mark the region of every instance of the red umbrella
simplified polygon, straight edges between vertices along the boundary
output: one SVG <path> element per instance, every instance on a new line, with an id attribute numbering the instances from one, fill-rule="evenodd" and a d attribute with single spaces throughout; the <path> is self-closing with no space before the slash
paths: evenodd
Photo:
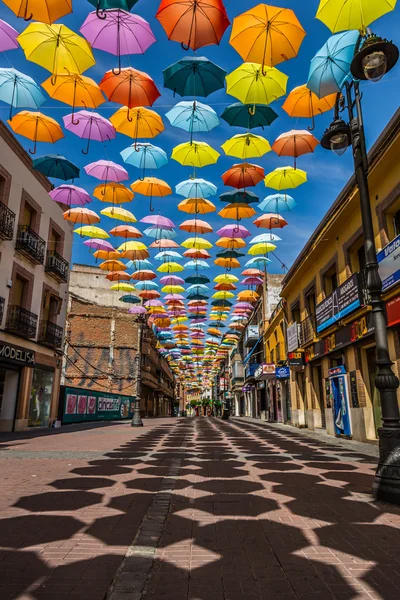
<path id="1" fill-rule="evenodd" d="M 282 228 L 289 224 L 287 222 L 283 217 L 278 214 L 269 213 L 265 214 L 259 216 L 253 223 L 259 228 L 265 228 L 269 229 L 276 228 Z"/>
<path id="2" fill-rule="evenodd" d="M 181 43 L 182 48 L 186 50 L 190 48 L 195 50 L 204 46 L 215 44 L 219 44 L 224 33 L 230 23 L 222 0 L 162 0 L 156 15 L 157 18 L 166 32 L 168 39 L 176 41 Z"/>
<path id="3" fill-rule="evenodd" d="M 183 256 L 188 257 L 194 259 L 201 259 L 206 260 L 211 257 L 211 253 L 210 255 L 206 250 L 202 249 L 198 249 L 192 248 L 187 250 L 183 253 Z"/>
<path id="4" fill-rule="evenodd" d="M 99 85 L 102 90 L 110 101 L 121 104 L 130 108 L 142 106 L 151 106 L 160 95 L 160 94 L 152 78 L 146 73 L 130 67 L 121 68 L 121 73 L 115 75 L 112 70 L 106 72 Z"/>
<path id="5" fill-rule="evenodd" d="M 186 231 L 190 233 L 201 233 L 199 234 L 208 233 L 212 233 L 213 229 L 210 224 L 205 221 L 197 219 L 192 219 L 183 222 L 179 228 Z"/>
<path id="6" fill-rule="evenodd" d="M 265 175 L 263 168 L 257 165 L 248 163 L 235 164 L 221 176 L 225 185 L 234 187 L 238 189 L 255 186 L 264 179 Z"/>

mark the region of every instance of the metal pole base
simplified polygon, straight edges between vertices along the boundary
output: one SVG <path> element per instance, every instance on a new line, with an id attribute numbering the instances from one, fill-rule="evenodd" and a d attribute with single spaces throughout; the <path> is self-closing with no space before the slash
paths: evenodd
<path id="1" fill-rule="evenodd" d="M 373 486 L 373 497 L 377 500 L 400 505 L 400 428 L 393 428 L 382 427 L 378 429 L 380 456 Z"/>
<path id="2" fill-rule="evenodd" d="M 223 410 L 222 417 L 220 417 L 224 420 L 228 420 L 230 416 L 230 410 L 225 408 Z"/>
<path id="3" fill-rule="evenodd" d="M 131 427 L 143 427 L 143 422 L 140 415 L 140 408 L 139 406 L 135 406 L 133 413 L 133 417 L 131 423 Z"/>

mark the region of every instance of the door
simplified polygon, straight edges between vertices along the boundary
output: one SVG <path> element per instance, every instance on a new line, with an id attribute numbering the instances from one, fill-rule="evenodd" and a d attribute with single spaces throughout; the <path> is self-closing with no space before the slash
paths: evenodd
<path id="1" fill-rule="evenodd" d="M 308 415 L 307 411 L 308 407 L 307 402 L 305 386 L 305 381 L 304 372 L 297 372 L 297 377 L 299 392 L 301 396 L 303 403 L 304 423 L 305 427 L 308 427 Z"/>
<path id="2" fill-rule="evenodd" d="M 326 421 L 324 401 L 323 379 L 322 376 L 322 369 L 320 365 L 318 365 L 317 368 L 318 390 L 318 400 L 319 406 L 321 413 L 321 427 L 325 429 L 326 427 Z"/>
<path id="3" fill-rule="evenodd" d="M 351 436 L 351 430 L 348 397 L 345 379 L 345 375 L 341 375 L 336 377 L 331 378 L 331 382 L 333 397 L 334 426 L 335 434 L 339 436 L 345 436 L 347 437 Z"/>
<path id="4" fill-rule="evenodd" d="M 380 395 L 375 385 L 375 381 L 377 368 L 376 361 L 376 351 L 375 346 L 366 350 L 369 379 L 370 389 L 370 397 L 371 397 L 374 422 L 376 437 L 378 437 L 378 428 L 382 426 L 382 415 L 381 406 Z"/>

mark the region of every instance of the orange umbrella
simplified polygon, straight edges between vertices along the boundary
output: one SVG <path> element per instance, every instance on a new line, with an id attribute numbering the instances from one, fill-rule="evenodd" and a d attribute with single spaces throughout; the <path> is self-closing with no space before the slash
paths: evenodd
<path id="1" fill-rule="evenodd" d="M 292 130 L 282 134 L 277 138 L 271 148 L 280 156 L 294 156 L 294 167 L 296 170 L 296 158 L 304 154 L 313 152 L 319 143 L 319 142 L 308 130 Z"/>
<path id="2" fill-rule="evenodd" d="M 233 219 L 237 221 L 254 216 L 257 212 L 252 207 L 245 203 L 231 203 L 225 207 L 218 213 L 222 218 Z"/>
<path id="3" fill-rule="evenodd" d="M 195 219 L 185 221 L 181 224 L 179 228 L 190 233 L 201 233 L 199 234 L 208 233 L 212 233 L 213 229 L 207 222 L 201 220 Z"/>
<path id="4" fill-rule="evenodd" d="M 149 281 L 154 279 L 158 276 L 153 271 L 149 270 L 140 270 L 135 272 L 131 275 L 131 279 L 137 280 L 140 281 Z"/>
<path id="5" fill-rule="evenodd" d="M 214 261 L 215 264 L 224 268 L 230 268 L 228 269 L 234 268 L 238 268 L 241 266 L 239 262 L 236 258 L 224 258 L 220 257 L 215 260 Z"/>
<path id="6" fill-rule="evenodd" d="M 295 88 L 290 92 L 282 106 L 289 116 L 294 117 L 312 118 L 312 125 L 308 130 L 313 130 L 315 126 L 314 117 L 332 109 L 336 101 L 337 94 L 332 94 L 320 99 L 304 84 Z"/>
<path id="7" fill-rule="evenodd" d="M 238 293 L 237 298 L 238 300 L 243 301 L 254 302 L 259 298 L 259 294 L 257 292 L 249 290 L 245 290 Z"/>
<path id="8" fill-rule="evenodd" d="M 100 264 L 99 267 L 103 270 L 111 272 L 112 271 L 125 271 L 127 268 L 125 264 L 118 260 L 106 260 L 106 261 Z"/>
<path id="9" fill-rule="evenodd" d="M 90 225 L 100 222 L 100 218 L 94 211 L 87 209 L 79 207 L 80 208 L 72 208 L 63 213 L 63 218 L 75 224 L 79 224 L 82 226 L 86 225 Z"/>
<path id="10" fill-rule="evenodd" d="M 266 228 L 270 229 L 275 228 L 282 228 L 289 224 L 287 222 L 283 217 L 278 214 L 268 213 L 270 214 L 264 214 L 260 216 L 253 222 L 257 227 L 262 228 Z"/>
<path id="11" fill-rule="evenodd" d="M 124 258 L 131 260 L 143 260 L 149 257 L 150 256 L 148 251 L 144 249 L 145 250 L 141 250 L 129 249 L 131 250 L 126 250 L 122 252 L 121 257 Z"/>
<path id="12" fill-rule="evenodd" d="M 154 320 L 154 324 L 159 327 L 163 328 L 164 327 L 169 327 L 171 323 L 171 320 L 168 318 L 157 318 Z"/>
<path id="13" fill-rule="evenodd" d="M 121 183 L 113 182 L 109 182 L 107 183 L 103 183 L 97 186 L 93 192 L 93 196 L 103 202 L 107 202 L 109 204 L 119 204 L 132 201 L 134 196 L 133 192 Z"/>
<path id="14" fill-rule="evenodd" d="M 132 238 L 140 238 L 144 235 L 136 228 L 132 226 L 124 225 L 118 225 L 108 232 L 113 236 L 120 237 L 124 237 L 125 239 Z"/>
<path id="15" fill-rule="evenodd" d="M 255 277 L 262 277 L 264 276 L 264 272 L 258 269 L 253 268 L 249 268 L 245 270 L 240 274 L 242 275 L 248 277 L 246 276 Z"/>
<path id="16" fill-rule="evenodd" d="M 139 293 L 138 296 L 145 299 L 156 299 L 160 297 L 161 295 L 158 291 L 154 290 L 144 290 Z"/>
<path id="17" fill-rule="evenodd" d="M 130 67 L 126 67 L 121 69 L 120 73 L 114 74 L 112 70 L 106 72 L 99 85 L 101 89 L 110 101 L 121 104 L 130 108 L 142 106 L 151 106 L 160 95 L 160 94 L 152 78 L 146 73 Z"/>
<path id="18" fill-rule="evenodd" d="M 115 250 L 96 250 L 93 255 L 96 259 L 106 260 L 112 260 L 122 258 L 122 254 L 119 251 Z"/>
<path id="19" fill-rule="evenodd" d="M 177 243 L 173 240 L 164 239 L 160 239 L 153 242 L 149 245 L 149 248 L 167 249 L 174 248 L 179 248 L 179 244 Z"/>
<path id="20" fill-rule="evenodd" d="M 189 327 L 185 325 L 176 325 L 172 327 L 172 330 L 177 331 L 185 331 L 189 330 Z"/>
<path id="21" fill-rule="evenodd" d="M 292 10 L 263 4 L 259 4 L 235 18 L 233 22 L 231 35 L 229 42 L 246 62 L 257 63 L 271 67 L 296 56 L 306 33 Z"/>
<path id="22" fill-rule="evenodd" d="M 238 189 L 255 186 L 264 179 L 265 175 L 263 168 L 257 165 L 248 163 L 235 164 L 221 176 L 225 185 L 234 187 Z"/>
<path id="23" fill-rule="evenodd" d="M 211 258 L 211 254 L 209 254 L 206 250 L 202 249 L 197 249 L 194 248 L 186 250 L 183 254 L 183 256 L 188 257 L 194 259 L 202 259 L 207 260 L 205 259 Z"/>
<path id="24" fill-rule="evenodd" d="M 216 246 L 232 249 L 242 248 L 246 246 L 246 242 L 243 239 L 239 238 L 231 238 L 223 237 L 216 241 Z"/>
<path id="25" fill-rule="evenodd" d="M 178 209 L 183 212 L 191 214 L 205 214 L 216 211 L 215 205 L 210 201 L 206 199 L 200 198 L 189 198 L 182 201 L 178 204 Z"/>
<path id="26" fill-rule="evenodd" d="M 137 180 L 131 184 L 131 188 L 134 192 L 145 196 L 150 197 L 150 211 L 153 212 L 154 210 L 152 207 L 152 197 L 164 197 L 168 195 L 172 194 L 172 190 L 168 183 L 158 178 L 154 177 L 144 177 L 146 178 Z"/>
<path id="27" fill-rule="evenodd" d="M 219 44 L 222 37 L 226 29 L 230 23 L 222 0 L 178 0 L 162 0 L 157 12 L 156 17 L 161 24 L 170 40 L 173 40 L 181 43 L 182 48 L 186 50 L 190 48 L 195 50 L 204 46 L 215 44 Z"/>
<path id="28" fill-rule="evenodd" d="M 214 286 L 215 291 L 216 290 L 221 291 L 231 291 L 237 289 L 237 287 L 232 283 L 220 283 Z"/>
<path id="29" fill-rule="evenodd" d="M 105 278 L 111 281 L 129 281 L 130 279 L 130 275 L 121 271 L 116 271 L 109 273 Z"/>

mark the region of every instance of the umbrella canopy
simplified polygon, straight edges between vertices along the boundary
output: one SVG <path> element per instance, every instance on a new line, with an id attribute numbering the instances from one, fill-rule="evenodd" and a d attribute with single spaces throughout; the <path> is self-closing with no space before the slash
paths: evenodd
<path id="1" fill-rule="evenodd" d="M 98 227 L 93 226 L 89 225 L 85 225 L 78 228 L 78 229 L 74 230 L 74 233 L 78 233 L 81 237 L 86 236 L 93 238 L 100 239 L 106 239 L 110 237 L 108 233 L 104 230 Z"/>
<path id="2" fill-rule="evenodd" d="M 131 279 L 141 281 L 149 281 L 154 279 L 158 276 L 153 271 L 149 270 L 138 270 L 140 271 L 136 271 L 131 275 Z"/>
<path id="3" fill-rule="evenodd" d="M 214 282 L 221 283 L 234 283 L 239 281 L 238 277 L 235 276 L 231 274 L 226 273 L 217 276 L 214 278 Z"/>
<path id="4" fill-rule="evenodd" d="M 249 266 L 261 268 L 266 268 L 267 264 L 271 262 L 271 260 L 264 256 L 256 256 L 245 263 L 245 266 Z"/>
<path id="5" fill-rule="evenodd" d="M 307 175 L 305 171 L 291 167 L 280 167 L 265 176 L 264 182 L 266 187 L 270 187 L 277 190 L 292 189 L 297 187 L 307 181 Z"/>
<path id="6" fill-rule="evenodd" d="M 316 18 L 323 22 L 334 33 L 340 31 L 353 29 L 365 32 L 367 26 L 380 17 L 394 9 L 397 0 L 381 0 L 377 3 L 372 0 L 321 0 L 317 11 Z"/>
<path id="7" fill-rule="evenodd" d="M 317 53 L 311 61 L 307 86 L 310 90 L 316 94 L 318 98 L 322 98 L 330 94 L 336 93 L 340 93 L 345 82 L 351 79 L 350 67 L 359 37 L 359 31 L 347 31 L 331 36 L 321 49 Z"/>
<path id="8" fill-rule="evenodd" d="M 290 210 L 296 206 L 295 200 L 290 196 L 286 194 L 274 194 L 266 197 L 257 207 L 262 211 L 266 211 L 272 213 L 277 213 Z"/>
<path id="9" fill-rule="evenodd" d="M 74 32 L 63 24 L 55 24 L 51 25 L 39 22 L 29 23 L 27 28 L 18 36 L 18 41 L 22 48 L 27 59 L 41 66 L 49 71 L 53 74 L 53 81 L 56 81 L 58 74 L 73 73 L 82 73 L 95 64 L 95 60 L 90 45 L 85 39 Z"/>
<path id="10" fill-rule="evenodd" d="M 100 217 L 93 211 L 83 208 L 79 207 L 70 209 L 63 213 L 63 218 L 75 224 L 78 223 L 82 226 L 85 225 L 90 225 L 100 222 Z"/>
<path id="11" fill-rule="evenodd" d="M 101 184 L 97 186 L 93 192 L 93 196 L 102 202 L 105 202 L 109 204 L 120 204 L 132 201 L 134 195 L 132 191 L 127 188 L 127 187 L 120 183 L 110 182 L 112 183 Z"/>
<path id="12" fill-rule="evenodd" d="M 202 260 L 191 260 L 193 261 L 189 261 L 183 266 L 187 269 L 190 269 L 198 271 L 199 270 L 205 270 L 210 268 L 210 265 L 207 264 L 206 261 Z"/>
<path id="13" fill-rule="evenodd" d="M 122 271 L 114 271 L 107 274 L 106 279 L 110 281 L 128 281 L 130 280 L 130 276 Z"/>
<path id="14" fill-rule="evenodd" d="M 227 89 L 227 93 L 235 97 L 243 103 L 256 104 L 268 104 L 286 94 L 286 88 L 288 77 L 277 69 L 273 67 L 264 67 L 257 63 L 248 62 L 242 65 L 226 76 Z"/>
<path id="15" fill-rule="evenodd" d="M 155 225 L 159 227 L 167 228 L 171 228 L 175 227 L 175 224 L 168 218 L 161 215 L 149 215 L 139 220 L 141 221 L 140 222 L 148 224 Z"/>
<path id="16" fill-rule="evenodd" d="M 183 222 L 179 227 L 182 230 L 186 231 L 190 233 L 198 233 L 202 234 L 207 233 L 212 233 L 213 229 L 210 224 L 204 221 L 197 219 L 188 220 Z"/>
<path id="17" fill-rule="evenodd" d="M 80 172 L 79 168 L 63 156 L 50 154 L 33 159 L 33 166 L 35 169 L 48 177 L 59 179 L 66 181 L 70 179 L 79 178 Z"/>
<path id="18" fill-rule="evenodd" d="M 89 175 L 99 180 L 120 183 L 120 182 L 128 179 L 129 175 L 126 169 L 112 161 L 104 160 L 99 160 L 89 164 L 84 167 L 84 171 Z"/>
<path id="19" fill-rule="evenodd" d="M 227 269 L 240 268 L 240 264 L 238 260 L 234 258 L 226 258 L 218 257 L 214 262 L 216 265 Z"/>
<path id="20" fill-rule="evenodd" d="M 136 222 L 137 220 L 135 216 L 129 211 L 120 207 L 112 206 L 104 209 L 100 211 L 100 215 L 101 214 L 110 218 L 117 219 L 126 223 L 131 222 Z"/>
<path id="21" fill-rule="evenodd" d="M 206 97 L 212 93 L 224 87 L 226 71 L 205 57 L 185 57 L 170 66 L 163 71 L 164 83 L 164 87 L 181 96 L 187 96 Z"/>
<path id="22" fill-rule="evenodd" d="M 135 260 L 131 260 L 126 264 L 127 268 L 132 268 L 134 271 L 143 269 L 147 269 L 152 266 L 152 264 L 149 260 L 145 259 L 139 259 Z"/>
<path id="23" fill-rule="evenodd" d="M 4 4 L 12 10 L 16 16 L 24 19 L 25 20 L 34 20 L 49 24 L 72 12 L 72 0 L 28 0 L 24 1 L 18 0 L 4 0 Z"/>
<path id="24" fill-rule="evenodd" d="M 164 197 L 172 193 L 171 187 L 164 181 L 160 179 L 153 177 L 145 177 L 145 178 L 137 180 L 131 184 L 131 187 L 134 192 L 151 198 L 154 197 Z M 152 223 L 152 221 L 141 221 L 144 222 Z M 150 209 L 152 204 L 150 200 Z"/>
<path id="25" fill-rule="evenodd" d="M 261 243 L 255 244 L 249 248 L 248 253 L 250 255 L 255 255 L 262 254 L 266 255 L 267 253 L 272 252 L 276 249 L 276 245 L 272 244 L 273 243 L 263 242 L 265 243 Z"/>
<path id="26" fill-rule="evenodd" d="M 292 10 L 264 4 L 260 4 L 234 18 L 229 42 L 241 56 L 243 60 L 270 66 L 271 67 L 297 56 L 301 44 L 306 33 Z"/>
<path id="27" fill-rule="evenodd" d="M 117 237 L 121 237 L 133 239 L 141 238 L 143 234 L 136 228 L 132 226 L 126 225 L 119 225 L 110 230 L 109 234 Z"/>
<path id="28" fill-rule="evenodd" d="M 49 77 L 42 85 L 51 98 L 72 106 L 72 114 L 74 115 L 76 107 L 82 107 L 86 109 L 91 108 L 96 108 L 106 101 L 97 83 L 92 79 L 78 73 L 67 73 L 65 74 L 58 74 L 55 82 L 53 77 Z"/>
<path id="29" fill-rule="evenodd" d="M 246 246 L 246 242 L 242 239 L 238 238 L 223 237 L 216 241 L 216 246 L 233 249 L 236 248 L 242 248 Z"/>
<path id="30" fill-rule="evenodd" d="M 238 221 L 242 219 L 250 218 L 256 214 L 255 210 L 247 204 L 243 203 L 233 203 L 228 205 L 224 208 L 218 213 L 222 218 L 235 219 Z"/>
<path id="31" fill-rule="evenodd" d="M 174 239 L 177 235 L 173 229 L 155 225 L 145 229 L 144 234 L 156 240 L 156 244 L 159 239 Z"/>
<path id="32" fill-rule="evenodd" d="M 227 155 L 245 159 L 255 157 L 260 157 L 272 150 L 268 140 L 260 136 L 250 133 L 245 134 L 237 134 L 222 144 L 221 146 Z"/>
<path id="33" fill-rule="evenodd" d="M 294 117 L 312 118 L 312 122 L 311 131 L 314 127 L 314 117 L 332 109 L 336 101 L 336 93 L 325 97 L 321 99 L 315 94 L 305 84 L 294 88 L 291 92 L 290 92 L 282 106 L 289 116 Z"/>
<path id="34" fill-rule="evenodd" d="M 185 166 L 203 167 L 212 164 L 216 163 L 220 155 L 219 153 L 205 142 L 200 142 L 194 141 L 191 143 L 184 143 L 180 144 L 173 149 L 171 157 L 173 159 Z"/>
<path id="35" fill-rule="evenodd" d="M 142 107 L 129 108 L 125 106 L 118 110 L 115 114 L 111 116 L 110 120 L 117 132 L 121 133 L 136 140 L 140 138 L 154 138 L 165 129 L 161 118 L 155 111 Z"/>
<path id="36" fill-rule="evenodd" d="M 160 94 L 152 78 L 146 73 L 130 67 L 126 67 L 121 69 L 116 75 L 113 70 L 107 71 L 100 83 L 100 87 L 110 101 L 119 103 L 130 108 L 142 106 L 151 106 L 160 95 Z"/>
<path id="37" fill-rule="evenodd" d="M 294 167 L 296 170 L 296 159 L 301 155 L 314 152 L 315 148 L 318 146 L 319 142 L 308 130 L 291 130 L 291 131 L 281 134 L 275 141 L 272 146 L 272 150 L 280 156 L 294 156 Z"/>
<path id="38" fill-rule="evenodd" d="M 178 209 L 183 212 L 191 214 L 205 214 L 210 213 L 215 211 L 216 209 L 215 205 L 210 201 L 203 198 L 189 198 L 182 201 L 178 204 Z"/>
<path id="39" fill-rule="evenodd" d="M 217 235 L 221 237 L 239 238 L 243 239 L 251 235 L 248 229 L 241 225 L 235 224 L 227 224 L 217 231 Z"/>
<path id="40" fill-rule="evenodd" d="M 87 139 L 88 141 L 86 149 L 82 150 L 82 154 L 88 154 L 91 140 L 102 142 L 116 138 L 116 132 L 114 126 L 109 120 L 97 113 L 84 110 L 76 113 L 67 115 L 63 117 L 64 125 L 66 129 L 81 138 Z"/>
<path id="41" fill-rule="evenodd" d="M 184 267 L 178 263 L 169 261 L 160 265 L 156 270 L 162 273 L 167 273 L 182 272 L 184 269 Z"/>
<path id="42" fill-rule="evenodd" d="M 71 206 L 74 204 L 81 206 L 88 204 L 92 202 L 90 195 L 82 188 L 72 185 L 63 184 L 55 188 L 49 192 L 50 197 L 56 202 L 63 204 L 67 206 Z"/>
<path id="43" fill-rule="evenodd" d="M 204 46 L 215 44 L 219 44 L 226 29 L 230 23 L 222 0 L 197 0 L 188 4 L 187 0 L 162 0 L 156 14 L 156 17 L 164 29 L 169 39 L 181 43 L 182 48 L 196 50 Z"/>
<path id="44" fill-rule="evenodd" d="M 192 275 L 186 278 L 185 277 L 185 282 L 191 284 L 199 284 L 206 283 L 210 282 L 210 280 L 207 276 L 200 274 L 196 274 L 198 275 Z"/>
<path id="45" fill-rule="evenodd" d="M 190 237 L 192 238 L 188 238 L 183 242 L 181 244 L 182 247 L 189 248 L 204 249 L 208 249 L 212 248 L 212 243 L 205 239 L 200 237 Z"/>
<path id="46" fill-rule="evenodd" d="M 197 259 L 202 259 L 206 260 L 210 258 L 211 258 L 211 254 L 209 254 L 206 250 L 202 249 L 187 249 L 183 254 L 183 256 L 190 258 Z"/>
<path id="47" fill-rule="evenodd" d="M 217 187 L 212 183 L 200 178 L 193 178 L 195 179 L 190 179 L 177 184 L 175 189 L 176 193 L 185 197 L 190 198 L 205 199 L 209 197 L 217 194 Z"/>
<path id="48" fill-rule="evenodd" d="M 90 239 L 83 242 L 84 245 L 97 252 L 100 251 L 105 253 L 95 257 L 98 258 L 105 258 L 105 254 L 107 253 L 111 255 L 115 255 L 115 257 L 120 257 L 120 254 L 118 254 L 110 243 L 102 239 L 98 239 Z"/>
<path id="49" fill-rule="evenodd" d="M 235 164 L 221 176 L 225 186 L 231 186 L 237 188 L 245 188 L 255 186 L 265 178 L 264 169 L 260 166 L 248 163 Z"/>
<path id="50" fill-rule="evenodd" d="M 175 248 L 179 248 L 179 244 L 178 244 L 174 241 L 175 240 L 162 238 L 162 239 L 155 240 L 155 241 L 150 244 L 149 248 L 155 248 L 165 250 L 163 249 Z"/>
<path id="51" fill-rule="evenodd" d="M 112 285 L 110 289 L 114 291 L 123 291 L 128 292 L 133 291 L 135 290 L 135 286 L 132 285 L 127 283 L 121 282 L 117 282 L 117 283 Z"/>
<path id="52" fill-rule="evenodd" d="M 148 281 L 144 280 L 145 281 L 139 281 L 135 283 L 135 287 L 141 291 L 153 291 L 157 289 L 159 287 L 158 284 L 152 281 Z"/>
<path id="53" fill-rule="evenodd" d="M 270 233 L 265 233 L 255 236 L 249 243 L 251 244 L 263 242 L 268 242 L 281 241 L 280 237 L 274 234 Z"/>
<path id="54" fill-rule="evenodd" d="M 134 306 L 128 309 L 128 313 L 133 314 L 146 314 L 147 311 L 146 310 L 143 306 L 139 305 L 135 306 Z"/>
<path id="55" fill-rule="evenodd" d="M 259 198 L 254 192 L 243 189 L 235 189 L 222 193 L 219 197 L 222 202 L 235 203 L 239 203 L 243 204 L 244 203 L 249 204 L 258 202 Z"/>
<path id="56" fill-rule="evenodd" d="M 250 104 L 236 103 L 226 107 L 220 117 L 232 126 L 241 127 L 250 130 L 259 127 L 263 128 L 269 126 L 278 116 L 276 112 L 271 108 L 262 104 Z"/>
<path id="57" fill-rule="evenodd" d="M 128 164 L 144 170 L 149 169 L 157 169 L 168 163 L 168 160 L 166 152 L 160 148 L 148 143 L 141 142 L 127 148 L 120 153 L 124 161 Z"/>
<path id="58" fill-rule="evenodd" d="M 109 272 L 121 271 L 125 271 L 127 268 L 125 264 L 118 260 L 107 260 L 103 262 L 98 267 L 102 269 Z"/>
<path id="59" fill-rule="evenodd" d="M 33 141 L 34 145 L 33 149 L 28 151 L 32 154 L 36 153 L 37 142 L 45 142 L 54 143 L 65 136 L 64 135 L 59 124 L 53 119 L 39 112 L 21 111 L 10 120 L 8 122 L 11 128 L 14 132 L 27 138 Z"/>
<path id="60" fill-rule="evenodd" d="M 185 280 L 180 277 L 172 275 L 168 275 L 160 278 L 160 283 L 164 284 L 165 285 L 176 285 L 183 284 Z"/>
<path id="61" fill-rule="evenodd" d="M 217 113 L 209 106 L 195 100 L 188 102 L 184 101 L 180 102 L 165 114 L 171 124 L 172 125 L 190 133 L 190 139 L 192 142 L 193 133 L 210 131 L 215 127 L 219 125 L 219 121 Z"/>
<path id="62" fill-rule="evenodd" d="M 0 100 L 10 105 L 9 119 L 11 119 L 13 108 L 39 108 L 45 101 L 45 97 L 36 82 L 30 77 L 13 68 L 0 68 Z"/>

